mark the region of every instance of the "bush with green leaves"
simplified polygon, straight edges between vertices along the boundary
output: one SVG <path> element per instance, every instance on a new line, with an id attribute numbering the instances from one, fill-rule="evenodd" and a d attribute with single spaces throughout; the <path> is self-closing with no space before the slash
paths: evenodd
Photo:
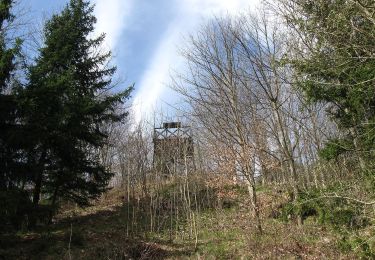
<path id="1" fill-rule="evenodd" d="M 326 193 L 317 190 L 313 190 L 308 192 L 301 192 L 297 202 L 289 202 L 282 207 L 280 217 L 285 221 L 296 218 L 297 216 L 301 216 L 303 221 L 304 220 L 309 217 L 313 217 L 317 223 L 328 225 L 337 230 L 344 228 L 351 230 L 357 230 L 369 224 L 368 220 L 364 217 L 363 210 L 364 210 L 362 205 L 355 204 L 345 199 L 339 197 L 335 198 L 329 196 L 325 196 Z"/>

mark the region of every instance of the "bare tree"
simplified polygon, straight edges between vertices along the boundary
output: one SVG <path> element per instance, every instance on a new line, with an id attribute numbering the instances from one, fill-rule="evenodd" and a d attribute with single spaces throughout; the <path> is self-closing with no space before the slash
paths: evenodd
<path id="1" fill-rule="evenodd" d="M 211 136 L 225 146 L 228 153 L 233 159 L 236 173 L 240 173 L 247 182 L 258 230 L 262 232 L 259 207 L 255 189 L 256 181 L 256 163 L 253 125 L 249 122 L 254 122 L 255 104 L 245 97 L 243 84 L 237 75 L 241 64 L 238 59 L 236 47 L 238 43 L 232 32 L 234 25 L 232 20 L 228 18 L 222 19 L 217 18 L 198 32 L 195 36 L 190 36 L 189 41 L 190 45 L 182 53 L 187 62 L 188 72 L 184 75 L 180 74 L 175 81 L 175 89 L 185 97 L 193 108 L 193 115 L 198 118 L 203 127 L 208 131 Z"/>
<path id="2" fill-rule="evenodd" d="M 290 184 L 293 200 L 297 200 L 301 187 L 309 183 L 307 167 L 316 162 L 318 150 L 326 138 L 321 128 L 326 122 L 323 105 L 308 105 L 294 85 L 293 81 L 294 73 L 290 67 L 283 64 L 282 60 L 287 48 L 287 39 L 276 20 L 269 20 L 266 12 L 262 11 L 255 15 L 250 14 L 232 18 L 217 18 L 201 28 L 199 32 L 189 37 L 187 47 L 181 52 L 186 61 L 186 72 L 178 75 L 174 78 L 174 88 L 183 95 L 192 108 L 192 114 L 211 137 L 215 146 L 221 145 L 221 154 L 217 154 L 219 161 L 224 159 L 232 162 L 233 171 L 237 174 L 241 174 L 248 184 L 249 191 L 258 228 L 261 233 L 260 212 L 255 188 L 258 178 L 283 180 L 283 184 Z M 325 183 L 322 176 L 320 182 Z M 316 184 L 318 177 L 314 177 Z"/>

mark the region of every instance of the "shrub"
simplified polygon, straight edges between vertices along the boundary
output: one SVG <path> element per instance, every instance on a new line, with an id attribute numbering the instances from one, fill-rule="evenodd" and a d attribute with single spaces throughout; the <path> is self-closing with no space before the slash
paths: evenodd
<path id="1" fill-rule="evenodd" d="M 281 209 L 280 218 L 286 221 L 293 219 L 300 215 L 304 221 L 308 217 L 314 217 L 318 223 L 332 226 L 335 229 L 340 229 L 344 227 L 351 230 L 356 230 L 369 224 L 368 220 L 363 215 L 363 209 L 361 205 L 351 203 L 346 200 L 338 198 L 327 198 L 323 196 L 325 192 L 314 191 L 301 193 L 297 202 L 287 202 Z"/>

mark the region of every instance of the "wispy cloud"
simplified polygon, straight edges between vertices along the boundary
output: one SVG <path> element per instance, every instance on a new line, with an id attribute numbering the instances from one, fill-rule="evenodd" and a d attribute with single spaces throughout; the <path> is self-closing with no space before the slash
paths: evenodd
<path id="1" fill-rule="evenodd" d="M 115 50 L 121 36 L 127 25 L 126 20 L 130 17 L 132 8 L 135 0 L 94 0 L 92 1 L 95 5 L 95 16 L 97 17 L 96 32 L 98 34 L 105 32 L 106 34 L 106 38 L 105 42 L 108 48 L 112 50 Z"/>
<path id="2" fill-rule="evenodd" d="M 142 78 L 138 87 L 138 91 L 134 99 L 133 106 L 134 117 L 136 122 L 140 122 L 142 118 L 146 117 L 151 115 L 160 97 L 167 87 L 168 81 L 170 77 L 169 74 L 171 69 L 177 69 L 180 62 L 180 58 L 177 52 L 177 46 L 181 45 L 183 38 L 181 34 L 193 31 L 202 21 L 214 15 L 227 14 L 234 14 L 241 11 L 254 8 L 258 4 L 259 0 L 194 0 L 181 0 L 176 2 L 176 19 L 171 22 L 164 36 L 159 43 L 150 61 L 147 69 L 143 74 Z"/>
<path id="3" fill-rule="evenodd" d="M 184 6 L 183 8 L 194 15 L 202 15 L 207 17 L 212 15 L 225 14 L 225 13 L 234 14 L 240 11 L 243 11 L 256 5 L 260 1 L 256 0 L 230 0 L 232 1 L 224 0 L 184 0 L 180 2 L 182 2 Z"/>
<path id="4" fill-rule="evenodd" d="M 150 60 L 147 70 L 143 73 L 142 78 L 139 84 L 137 94 L 134 99 L 133 104 L 133 110 L 135 121 L 138 122 L 143 118 L 151 115 L 155 108 L 156 102 L 164 90 L 169 78 L 169 70 L 175 65 L 178 58 L 175 51 L 179 36 L 179 26 L 170 26 L 164 34 L 163 40 L 159 44 L 154 53 L 154 55 Z"/>

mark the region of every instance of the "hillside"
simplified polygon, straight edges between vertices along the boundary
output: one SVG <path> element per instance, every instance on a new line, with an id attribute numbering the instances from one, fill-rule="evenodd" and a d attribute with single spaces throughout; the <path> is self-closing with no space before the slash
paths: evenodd
<path id="1" fill-rule="evenodd" d="M 169 229 L 136 234 L 128 231 L 127 214 L 127 206 L 124 202 L 124 193 L 119 189 L 114 189 L 106 194 L 93 206 L 84 209 L 72 208 L 63 210 L 53 225 L 28 232 L 21 232 L 11 235 L 1 235 L 0 259 L 241 259 L 273 259 L 277 258 L 290 259 L 355 259 L 363 255 L 360 243 L 352 248 L 348 240 L 352 237 L 344 237 L 330 226 L 317 224 L 317 216 L 310 216 L 304 221 L 304 225 L 300 227 L 293 221 L 284 221 L 277 216 L 281 214 L 280 209 L 287 200 L 288 195 L 276 190 L 260 189 L 259 194 L 262 207 L 262 220 L 265 232 L 261 235 L 257 234 L 256 228 L 252 222 L 250 210 L 244 189 L 239 186 L 225 187 L 226 192 L 220 194 L 223 208 L 202 210 L 196 217 L 198 236 L 197 244 L 187 233 L 185 237 L 170 235 Z M 186 224 L 180 223 L 183 230 L 188 233 Z M 365 233 L 371 230 L 361 230 Z M 143 225 L 138 222 L 134 225 Z"/>
<path id="2" fill-rule="evenodd" d="M 0 0 L 0 259 L 297 259 L 375 259 L 375 0 L 204 0 L 162 1 L 76 0 Z M 25 11 L 24 4 L 32 5 L 40 15 Z M 51 10 L 57 8 L 52 14 L 41 17 L 41 10 Z M 122 78 L 129 71 L 130 83 Z M 126 2 L 126 8 L 118 8 Z"/>

